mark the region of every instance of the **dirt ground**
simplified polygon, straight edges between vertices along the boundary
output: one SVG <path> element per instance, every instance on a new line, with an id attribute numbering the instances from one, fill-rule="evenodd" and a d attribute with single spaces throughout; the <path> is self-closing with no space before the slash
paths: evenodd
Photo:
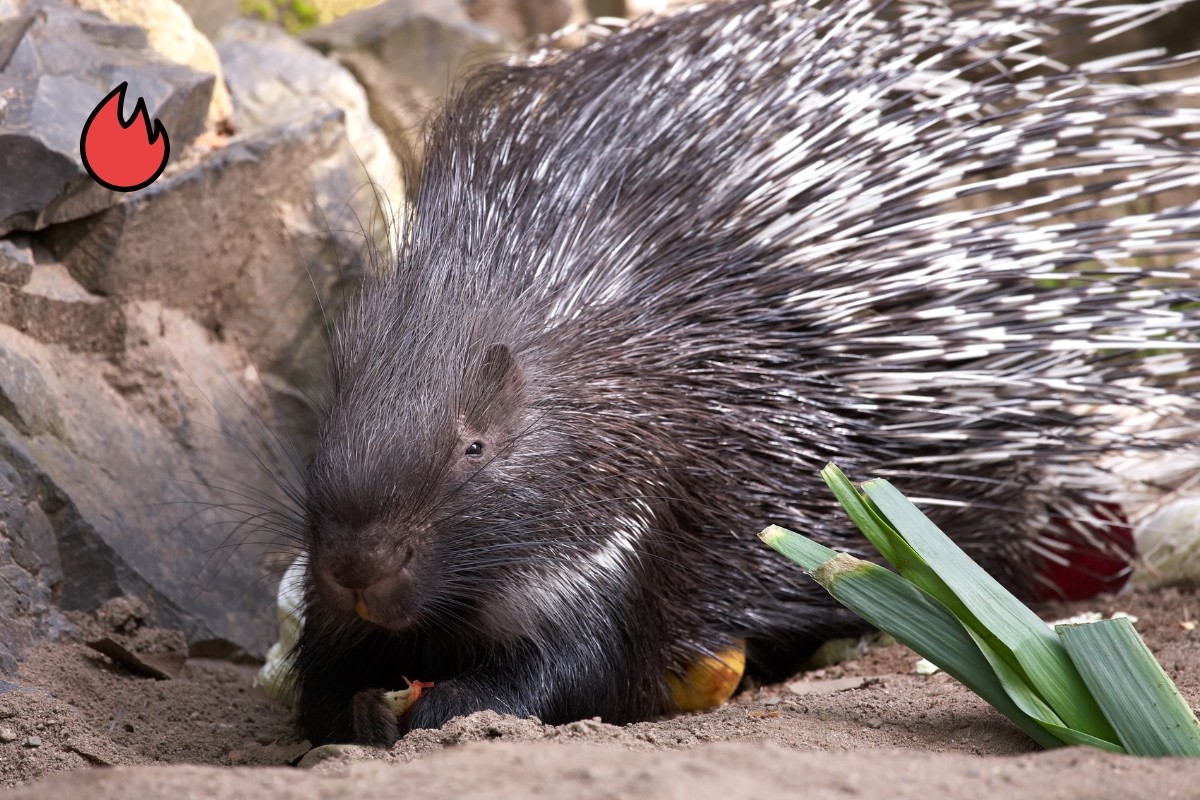
<path id="1" fill-rule="evenodd" d="M 288 712 L 274 706 L 252 685 L 253 667 L 190 659 L 173 680 L 143 677 L 79 642 L 40 646 L 23 665 L 16 682 L 0 683 L 0 786 L 0 799 L 145 797 L 296 798 L 413 796 L 428 800 L 445 797 L 682 798 L 774 797 L 802 791 L 805 797 L 945 797 L 1104 798 L 1195 796 L 1200 761 L 1131 759 L 1078 749 L 1042 753 L 1007 721 L 945 675 L 915 675 L 916 656 L 900 645 L 874 647 L 848 662 L 797 676 L 792 682 L 742 691 L 726 708 L 620 728 L 591 720 L 558 727 L 485 713 L 453 721 L 441 730 L 413 732 L 390 752 L 339 746 L 312 749 L 300 739 Z M 1085 609 L 1129 612 L 1139 618 L 1138 628 L 1192 706 L 1200 705 L 1200 634 L 1187 623 L 1200 617 L 1200 594 L 1171 589 L 1045 609 L 1050 618 Z M 171 671 L 172 653 L 181 661 L 181 635 L 136 627 L 128 616 L 110 608 L 96 617 L 74 617 L 86 640 L 108 636 Z"/>

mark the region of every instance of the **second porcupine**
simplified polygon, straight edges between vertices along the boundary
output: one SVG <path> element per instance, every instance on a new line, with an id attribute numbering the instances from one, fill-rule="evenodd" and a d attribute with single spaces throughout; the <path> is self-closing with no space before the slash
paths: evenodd
<path id="1" fill-rule="evenodd" d="M 1180 87 L 1121 86 L 1118 67 L 1033 64 L 1052 12 L 1034 5 L 959 7 L 915 3 L 884 12 L 858 0 L 835 4 L 735 2 L 639 24 L 580 49 L 477 75 L 435 121 L 396 264 L 369 278 L 333 337 L 331 393 L 305 487 L 309 558 L 306 620 L 295 662 L 301 720 L 311 740 L 390 744 L 408 728 L 438 726 L 453 716 L 487 708 L 557 723 L 594 716 L 620 723 L 670 713 L 682 704 L 671 685 L 708 656 L 744 651 L 748 675 L 784 677 L 817 642 L 859 626 L 802 573 L 756 540 L 757 531 L 775 522 L 854 551 L 861 543 L 816 474 L 831 459 L 855 477 L 890 476 L 990 570 L 1027 595 L 1128 558 L 1128 539 L 1096 459 L 1147 443 L 1114 431 L 1097 409 L 1146 405 L 1195 426 L 1198 403 L 1174 388 L 1200 365 L 1195 349 L 1200 153 L 1182 134 L 1198 119 L 1178 101 Z M 399 720 L 382 697 L 409 677 L 436 684 Z M 1053 18 L 1065 27 L 1127 12 L 1100 7 Z"/>

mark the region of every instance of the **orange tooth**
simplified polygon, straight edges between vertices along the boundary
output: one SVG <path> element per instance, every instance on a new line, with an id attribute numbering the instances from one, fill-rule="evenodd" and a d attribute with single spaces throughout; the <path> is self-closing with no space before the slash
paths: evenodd
<path id="1" fill-rule="evenodd" d="M 355 610 L 359 617 L 366 621 L 370 621 L 366 604 L 361 592 L 355 591 Z"/>

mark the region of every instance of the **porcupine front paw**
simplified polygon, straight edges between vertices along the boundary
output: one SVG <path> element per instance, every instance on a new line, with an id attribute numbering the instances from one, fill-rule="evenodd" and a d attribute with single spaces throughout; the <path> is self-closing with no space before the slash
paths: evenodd
<path id="1" fill-rule="evenodd" d="M 401 728 L 404 733 L 416 729 L 439 728 L 454 717 L 465 716 L 486 709 L 495 710 L 501 713 L 516 713 L 523 705 L 504 702 L 500 692 L 485 694 L 474 691 L 469 679 L 458 678 L 438 682 L 421 696 L 401 718 Z"/>
<path id="2" fill-rule="evenodd" d="M 459 690 L 459 681 L 449 680 L 437 684 L 439 691 L 435 694 L 417 692 L 407 709 L 398 711 L 395 695 L 408 692 L 386 692 L 380 689 L 364 689 L 355 694 L 351 702 L 352 739 L 356 743 L 388 749 L 402 736 L 410 730 L 420 728 L 438 728 L 454 717 L 467 715 L 481 709 Z M 415 682 L 422 688 L 433 687 L 431 683 Z"/>
<path id="3" fill-rule="evenodd" d="M 354 694 L 351 703 L 351 711 L 354 741 L 361 744 L 389 749 L 400 738 L 401 728 L 395 712 L 392 707 L 384 698 L 385 692 L 379 689 L 366 689 Z"/>

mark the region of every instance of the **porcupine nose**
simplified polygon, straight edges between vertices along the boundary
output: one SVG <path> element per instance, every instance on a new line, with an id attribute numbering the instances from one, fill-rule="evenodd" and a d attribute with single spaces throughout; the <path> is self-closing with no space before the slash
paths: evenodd
<path id="1" fill-rule="evenodd" d="M 410 546 L 400 553 L 388 555 L 374 554 L 329 559 L 317 565 L 316 578 L 319 586 L 331 604 L 343 611 L 354 611 L 363 619 L 389 627 L 399 627 L 405 623 L 411 597 L 412 577 L 410 566 L 414 552 Z"/>

